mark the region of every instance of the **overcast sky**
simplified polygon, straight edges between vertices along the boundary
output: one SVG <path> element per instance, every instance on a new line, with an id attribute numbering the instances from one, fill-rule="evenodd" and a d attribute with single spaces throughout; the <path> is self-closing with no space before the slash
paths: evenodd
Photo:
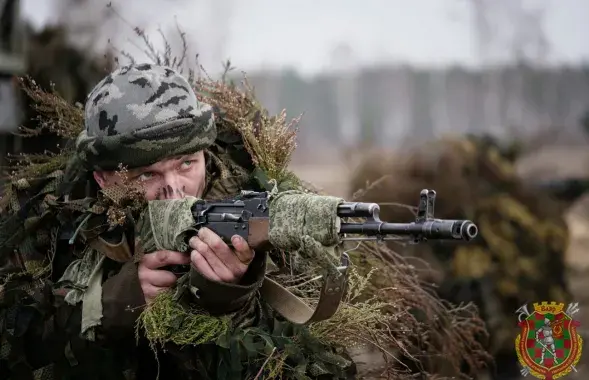
<path id="1" fill-rule="evenodd" d="M 468 0 L 123 0 L 112 2 L 122 8 L 121 13 L 133 25 L 140 24 L 149 31 L 161 26 L 166 29 L 174 25 L 176 15 L 180 26 L 199 42 L 201 56 L 206 65 L 228 56 L 238 68 L 248 71 L 289 66 L 305 74 L 313 74 L 329 68 L 335 62 L 340 65 L 364 65 L 390 61 L 432 65 L 459 63 L 472 65 L 479 62 L 480 57 L 473 31 L 472 10 Z M 550 48 L 548 59 L 552 61 L 575 63 L 589 60 L 589 22 L 589 0 L 529 0 L 531 6 L 542 6 L 546 11 L 543 26 Z M 23 0 L 23 14 L 37 26 L 58 18 L 52 4 L 60 0 Z M 500 37 L 501 33 L 523 23 L 510 21 L 504 16 L 501 25 L 496 26 L 494 56 L 500 56 L 502 49 L 507 55 L 510 37 Z M 128 29 L 105 28 L 102 32 L 104 39 L 110 38 L 123 44 L 130 33 Z M 86 11 L 86 16 L 96 19 L 96 9 Z M 334 54 L 335 46 L 340 46 L 338 58 Z M 493 0 L 497 4 L 516 0 Z"/>

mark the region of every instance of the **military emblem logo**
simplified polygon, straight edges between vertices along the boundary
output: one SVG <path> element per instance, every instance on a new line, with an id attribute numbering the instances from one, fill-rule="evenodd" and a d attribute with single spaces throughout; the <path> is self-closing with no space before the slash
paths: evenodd
<path id="1" fill-rule="evenodd" d="M 578 303 L 570 303 L 566 309 L 564 303 L 549 302 L 533 303 L 534 310 L 530 313 L 526 304 L 517 310 L 519 325 L 521 332 L 515 340 L 515 349 L 522 368 L 521 372 L 523 376 L 531 375 L 539 379 L 551 380 L 565 376 L 572 371 L 577 372 L 576 366 L 581 356 L 583 340 L 576 330 L 581 324 L 573 319 L 573 315 L 579 311 Z"/>

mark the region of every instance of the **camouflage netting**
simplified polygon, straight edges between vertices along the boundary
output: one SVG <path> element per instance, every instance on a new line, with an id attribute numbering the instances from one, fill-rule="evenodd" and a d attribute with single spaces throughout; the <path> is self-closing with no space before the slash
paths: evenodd
<path id="1" fill-rule="evenodd" d="M 352 189 L 368 188 L 358 197 L 363 201 L 380 202 L 382 220 L 410 219 L 414 217 L 414 210 L 397 204 L 416 204 L 421 188 L 435 189 L 437 193 L 435 215 L 440 218 L 469 219 L 477 223 L 480 231 L 478 237 L 468 244 L 443 243 L 439 242 L 417 246 L 402 246 L 390 244 L 391 248 L 404 253 L 408 257 L 416 257 L 424 261 L 422 276 L 427 281 L 434 281 L 441 285 L 437 292 L 443 299 L 456 303 L 473 301 L 478 305 L 490 335 L 487 344 L 495 359 L 499 371 L 518 373 L 512 342 L 518 333 L 514 311 L 527 302 L 549 301 L 567 302 L 569 298 L 564 277 L 564 255 L 567 245 L 567 229 L 562 217 L 562 207 L 535 189 L 528 189 L 515 175 L 513 164 L 518 152 L 513 149 L 503 149 L 489 138 L 466 137 L 461 139 L 448 139 L 429 144 L 409 152 L 402 151 L 385 157 L 366 156 L 351 181 Z"/>
<path id="2" fill-rule="evenodd" d="M 372 368 L 373 376 L 389 376 L 396 379 L 412 378 L 416 372 L 427 378 L 457 375 L 460 366 L 466 362 L 471 370 L 477 370 L 489 358 L 475 338 L 486 334 L 473 306 L 455 307 L 442 301 L 421 281 L 417 267 L 384 246 L 364 243 L 350 251 L 359 267 L 353 269 L 345 301 L 332 319 L 311 325 L 309 329 L 277 323 L 272 334 L 253 328 L 233 331 L 227 336 L 227 319 L 209 317 L 198 311 L 188 312 L 179 308 L 170 293 L 164 293 L 143 313 L 139 325 L 154 345 L 167 342 L 198 343 L 212 340 L 206 330 L 219 332 L 214 344 L 225 349 L 227 364 L 265 367 L 264 378 L 296 377 L 308 366 L 318 373 L 336 373 L 345 361 L 344 357 L 326 352 L 323 343 L 344 347 L 362 346 L 375 347 L 381 352 L 386 364 L 385 368 Z M 285 112 L 273 117 L 257 102 L 246 79 L 240 87 L 229 82 L 194 76 L 192 72 L 187 74 L 201 100 L 213 106 L 216 112 L 219 133 L 216 143 L 207 153 L 209 168 L 209 197 L 216 198 L 236 194 L 245 182 L 252 180 L 271 191 L 270 180 L 275 180 L 280 190 L 299 190 L 314 192 L 309 186 L 303 186 L 296 176 L 287 169 L 295 144 L 297 120 L 287 122 Z M 41 127 L 69 140 L 74 139 L 83 128 L 83 112 L 54 92 L 46 92 L 27 79 L 22 79 L 23 87 L 44 117 Z M 271 276 L 312 305 L 317 302 L 320 284 L 317 278 L 319 264 L 302 258 L 295 253 L 275 252 L 270 256 L 280 269 Z M 56 155 L 22 156 L 11 168 L 11 180 L 42 177 L 63 169 L 72 152 L 69 144 Z M 172 58 L 169 48 L 162 56 L 148 45 L 148 52 L 155 63 L 181 68 L 185 59 Z M 120 223 L 126 214 L 120 210 L 124 202 L 112 201 L 107 204 L 112 223 Z M 303 363 L 302 367 L 292 368 L 293 363 Z M 368 373 L 362 373 L 361 378 L 369 378 Z M 407 199 L 412 205 L 415 199 Z"/>

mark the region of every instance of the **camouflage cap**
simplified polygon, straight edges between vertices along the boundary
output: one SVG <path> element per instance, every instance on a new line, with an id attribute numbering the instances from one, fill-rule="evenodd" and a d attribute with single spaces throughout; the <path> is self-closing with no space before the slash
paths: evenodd
<path id="1" fill-rule="evenodd" d="M 141 64 L 122 67 L 113 72 L 98 83 L 88 96 L 85 107 L 85 129 L 79 136 L 76 143 L 77 157 L 86 170 L 114 170 L 121 164 L 131 168 L 150 165 L 166 157 L 192 153 L 207 148 L 216 140 L 216 128 L 212 107 L 197 100 L 196 94 L 186 79 L 172 68 L 148 64 Z"/>

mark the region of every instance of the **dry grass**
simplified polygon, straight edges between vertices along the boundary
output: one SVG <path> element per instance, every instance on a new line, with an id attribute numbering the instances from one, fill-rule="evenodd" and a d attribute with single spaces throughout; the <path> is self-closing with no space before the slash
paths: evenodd
<path id="1" fill-rule="evenodd" d="M 220 117 L 220 127 L 237 131 L 242 135 L 246 148 L 253 159 L 255 165 L 264 171 L 270 178 L 275 179 L 279 182 L 285 177 L 285 171 L 288 167 L 293 152 L 296 147 L 296 127 L 300 118 L 287 121 L 285 109 L 278 116 L 270 116 L 266 110 L 255 100 L 253 89 L 244 77 L 242 89 L 222 81 L 215 81 L 208 78 L 197 78 L 194 83 L 199 95 L 199 99 L 210 104 L 217 109 Z"/>

